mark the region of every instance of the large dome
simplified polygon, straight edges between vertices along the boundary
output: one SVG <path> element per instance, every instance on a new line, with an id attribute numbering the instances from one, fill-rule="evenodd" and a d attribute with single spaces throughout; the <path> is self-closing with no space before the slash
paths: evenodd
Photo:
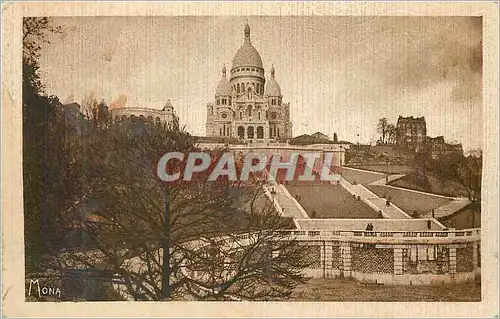
<path id="1" fill-rule="evenodd" d="M 233 63 L 232 67 L 233 69 L 238 67 L 247 66 L 254 67 L 263 68 L 262 60 L 259 53 L 251 43 L 250 38 L 250 27 L 246 23 L 244 33 L 245 33 L 244 42 L 242 46 L 238 49 L 233 59 Z"/>
<path id="2" fill-rule="evenodd" d="M 243 66 L 251 66 L 256 67 L 263 68 L 262 60 L 260 55 L 258 51 L 250 44 L 244 43 L 238 50 L 234 56 L 232 68 L 235 68 Z"/>

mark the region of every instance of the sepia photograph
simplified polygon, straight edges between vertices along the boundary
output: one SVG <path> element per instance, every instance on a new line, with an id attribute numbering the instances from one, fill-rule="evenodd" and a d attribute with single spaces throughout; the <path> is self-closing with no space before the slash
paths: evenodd
<path id="1" fill-rule="evenodd" d="M 247 307 L 314 302 L 308 306 L 354 302 L 353 307 L 369 307 L 377 302 L 428 304 L 438 302 L 477 305 L 485 301 L 485 284 L 496 285 L 498 279 L 484 258 L 498 252 L 487 224 L 497 206 L 498 160 L 498 134 L 498 105 L 485 104 L 485 92 L 496 90 L 485 87 L 485 55 L 487 51 L 483 14 L 414 15 L 388 14 L 266 14 L 262 12 L 236 13 L 230 10 L 227 14 L 192 12 L 180 14 L 20 14 L 16 58 L 22 65 L 14 123 L 3 119 L 2 130 L 15 125 L 19 133 L 17 163 L 19 192 L 4 196 L 4 191 L 14 179 L 2 180 L 2 201 L 16 199 L 23 214 L 4 212 L 17 220 L 21 231 L 16 271 L 22 274 L 24 296 L 19 305 L 83 304 L 101 302 L 131 303 L 160 302 L 165 306 L 182 301 L 194 306 L 243 304 Z M 224 316 L 247 316 L 251 313 L 228 312 Z M 11 251 L 3 240 L 4 258 Z"/>

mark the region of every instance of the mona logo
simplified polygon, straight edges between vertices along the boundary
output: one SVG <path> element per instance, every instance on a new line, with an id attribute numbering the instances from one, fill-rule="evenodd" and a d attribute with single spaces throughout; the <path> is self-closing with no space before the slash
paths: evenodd
<path id="1" fill-rule="evenodd" d="M 40 286 L 40 283 L 38 279 L 34 280 L 30 279 L 28 294 L 29 296 L 36 295 L 40 298 L 43 296 L 56 296 L 60 298 L 61 296 L 61 292 L 59 288 L 60 287 L 54 287 Z"/>

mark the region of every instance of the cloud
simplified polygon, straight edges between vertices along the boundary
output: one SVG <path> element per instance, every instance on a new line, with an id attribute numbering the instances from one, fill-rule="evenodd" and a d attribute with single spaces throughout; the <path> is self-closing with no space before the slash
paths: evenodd
<path id="1" fill-rule="evenodd" d="M 448 19 L 436 20 L 432 18 L 406 23 L 410 28 L 405 34 L 405 39 L 397 46 L 391 45 L 390 48 L 392 57 L 385 62 L 386 72 L 381 73 L 386 83 L 391 86 L 402 87 L 418 90 L 442 82 L 449 82 L 454 88 L 449 98 L 454 101 L 462 101 L 466 100 L 475 101 L 481 100 L 482 48 L 482 33 L 481 18 L 473 17 L 469 18 L 457 17 L 452 17 Z M 392 58 L 397 55 L 397 59 Z"/>

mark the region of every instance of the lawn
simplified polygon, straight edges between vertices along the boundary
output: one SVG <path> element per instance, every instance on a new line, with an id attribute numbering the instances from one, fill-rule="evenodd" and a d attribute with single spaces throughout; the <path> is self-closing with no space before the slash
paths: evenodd
<path id="1" fill-rule="evenodd" d="M 374 185 L 368 185 L 367 188 L 378 196 L 381 197 L 386 198 L 390 196 L 393 203 L 410 215 L 415 211 L 420 215 L 428 212 L 433 209 L 449 203 L 451 200 L 442 197 L 408 191 L 404 189 L 398 189 L 390 187 Z"/>
<path id="2" fill-rule="evenodd" d="M 442 301 L 453 302 L 466 302 L 481 301 L 481 288 L 480 279 L 464 283 L 456 284 L 450 284 L 442 286 L 369 286 L 365 287 L 362 283 L 351 279 L 331 278 L 313 278 L 306 284 L 298 287 L 292 295 L 291 301 L 335 301 L 348 302 L 373 301 L 388 302 L 392 301 L 405 302 L 438 302 Z"/>
<path id="3" fill-rule="evenodd" d="M 362 171 L 346 167 L 342 167 L 342 177 L 343 177 L 348 181 L 353 184 L 369 184 L 375 181 L 382 179 L 384 179 L 386 175 L 384 174 L 373 172 Z"/>
<path id="4" fill-rule="evenodd" d="M 444 226 L 451 228 L 460 229 L 477 228 L 481 227 L 481 202 L 473 202 L 460 210 L 451 215 L 446 217 L 439 220 Z"/>
<path id="5" fill-rule="evenodd" d="M 425 186 L 418 185 L 416 182 L 416 178 L 415 173 L 411 173 L 399 179 L 395 180 L 389 184 L 393 186 L 416 190 L 438 194 L 446 196 L 457 197 L 467 197 L 468 195 L 464 188 L 458 183 L 452 180 L 448 180 L 443 182 L 428 172 L 427 177 L 427 182 Z"/>
<path id="6" fill-rule="evenodd" d="M 356 199 L 339 185 L 328 185 L 314 184 L 306 185 L 288 185 L 286 186 L 292 196 L 300 196 L 299 202 L 311 218 L 313 218 L 313 210 L 316 213 L 314 218 L 379 218 L 378 213 L 367 205 L 361 201 Z"/>

